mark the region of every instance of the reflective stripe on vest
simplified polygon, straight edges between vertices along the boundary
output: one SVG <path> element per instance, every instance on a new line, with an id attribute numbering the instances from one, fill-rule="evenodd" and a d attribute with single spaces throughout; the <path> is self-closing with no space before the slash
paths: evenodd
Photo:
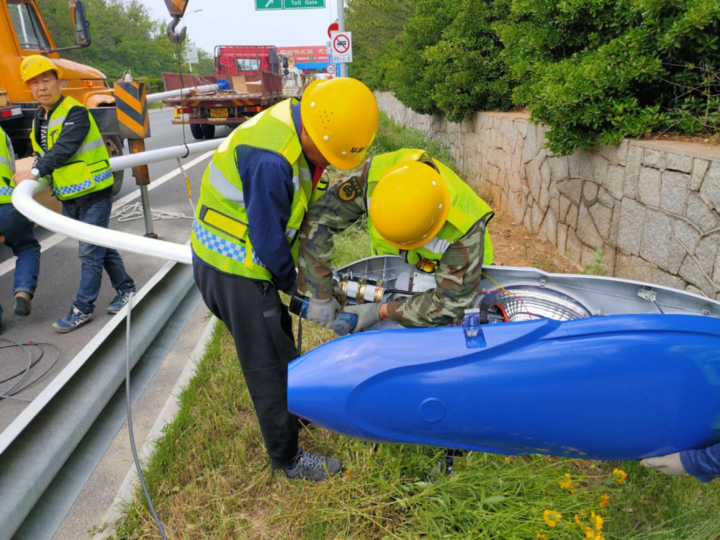
<path id="1" fill-rule="evenodd" d="M 4 131 L 0 127 L 0 204 L 10 204 L 13 190 L 15 186 L 12 180 L 14 172 L 14 155 L 12 149 L 11 143 Z"/>
<path id="2" fill-rule="evenodd" d="M 67 200 L 106 189 L 113 185 L 114 179 L 109 161 L 109 155 L 101 134 L 91 113 L 88 111 L 90 127 L 85 138 L 73 156 L 61 167 L 55 170 L 52 174 L 53 191 L 59 200 Z M 70 111 L 76 107 L 85 107 L 72 97 L 65 97 L 53 112 L 48 122 L 47 139 L 47 150 L 51 149 L 60 137 L 64 123 Z M 45 152 L 36 141 L 36 121 L 34 121 L 31 136 L 31 143 L 36 154 L 44 156 Z"/>
<path id="3" fill-rule="evenodd" d="M 259 258 L 251 242 L 242 184 L 235 159 L 235 151 L 238 146 L 245 145 L 269 150 L 283 156 L 291 167 L 294 192 L 291 208 L 291 214 L 284 234 L 292 246 L 293 256 L 296 261 L 298 231 L 312 196 L 312 175 L 302 153 L 302 149 L 292 118 L 291 107 L 297 100 L 287 100 L 257 115 L 236 129 L 216 151 L 203 177 L 191 242 L 195 255 L 208 264 L 224 272 L 251 278 L 271 281 L 273 277 Z"/>
<path id="4" fill-rule="evenodd" d="M 438 160 L 431 159 L 425 151 L 416 149 L 402 149 L 396 152 L 380 155 L 373 158 L 368 174 L 367 203 L 368 211 L 373 191 L 386 172 L 397 164 L 408 161 L 427 161 L 433 163 L 446 183 L 450 193 L 451 207 L 447 221 L 435 237 L 424 245 L 406 253 L 406 260 L 414 264 L 423 259 L 428 259 L 437 264 L 450 246 L 467 234 L 470 229 L 493 210 L 464 182 L 450 169 Z M 368 217 L 368 224 L 373 250 L 377 255 L 390 254 L 400 254 L 401 250 L 385 241 L 372 224 L 372 220 Z M 489 233 L 486 227 L 484 238 L 484 247 L 483 264 L 488 265 L 493 263 L 493 250 Z"/>

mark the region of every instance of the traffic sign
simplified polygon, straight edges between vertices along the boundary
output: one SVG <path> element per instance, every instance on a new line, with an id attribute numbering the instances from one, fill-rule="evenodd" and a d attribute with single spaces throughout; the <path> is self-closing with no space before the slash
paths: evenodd
<path id="1" fill-rule="evenodd" d="M 351 32 L 331 32 L 331 38 L 333 53 L 334 62 L 345 63 L 352 63 L 352 43 Z"/>
<path id="2" fill-rule="evenodd" d="M 326 69 L 326 71 L 329 75 L 333 75 L 336 73 L 336 69 L 334 64 L 329 64 Z"/>
<path id="3" fill-rule="evenodd" d="M 334 32 L 339 31 L 339 26 L 338 22 L 333 22 L 328 28 L 328 37 L 331 38 L 331 33 Z"/>
<path id="4" fill-rule="evenodd" d="M 325 0 L 255 0 L 255 11 L 272 10 L 280 10 L 303 9 L 325 8 Z"/>

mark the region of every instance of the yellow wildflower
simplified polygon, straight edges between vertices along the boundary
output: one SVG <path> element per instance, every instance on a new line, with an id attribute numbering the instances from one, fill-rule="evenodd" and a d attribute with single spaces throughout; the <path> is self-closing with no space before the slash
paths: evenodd
<path id="1" fill-rule="evenodd" d="M 595 531 L 589 527 L 586 527 L 585 530 L 585 534 L 586 538 L 591 539 L 595 539 L 596 537 Z"/>
<path id="2" fill-rule="evenodd" d="M 552 510 L 545 510 L 543 515 L 545 523 L 550 527 L 556 527 L 558 523 L 562 518 L 562 515 L 556 511 Z"/>
<path id="3" fill-rule="evenodd" d="M 595 534 L 595 540 L 605 540 L 605 538 L 600 531 Z"/>
<path id="4" fill-rule="evenodd" d="M 348 478 L 352 478 L 354 476 L 354 472 L 351 470 L 347 470 L 346 474 Z"/>
<path id="5" fill-rule="evenodd" d="M 573 483 L 573 481 L 570 474 L 566 473 L 564 476 L 564 479 L 558 480 L 558 485 L 562 488 L 570 491 Z"/>
<path id="6" fill-rule="evenodd" d="M 510 457 L 506 456 L 505 455 L 504 460 L 508 465 L 512 464 L 512 461 Z"/>
<path id="7" fill-rule="evenodd" d="M 546 535 L 542 533 L 538 532 L 536 536 L 537 539 L 546 540 L 548 539 L 547 535 Z"/>
<path id="8" fill-rule="evenodd" d="M 575 515 L 574 517 L 574 521 L 578 526 L 583 527 L 583 523 L 581 520 L 579 515 Z"/>
<path id="9" fill-rule="evenodd" d="M 609 494 L 606 493 L 601 496 L 601 501 L 599 504 L 600 508 L 606 508 L 609 500 L 610 498 Z"/>
<path id="10" fill-rule="evenodd" d="M 614 469 L 612 474 L 615 480 L 620 484 L 624 483 L 628 476 L 628 474 L 624 471 L 618 468 Z"/>
<path id="11" fill-rule="evenodd" d="M 602 517 L 594 512 L 592 512 L 591 515 L 592 521 L 594 522 L 594 526 L 597 531 L 598 531 L 602 530 L 604 521 Z"/>

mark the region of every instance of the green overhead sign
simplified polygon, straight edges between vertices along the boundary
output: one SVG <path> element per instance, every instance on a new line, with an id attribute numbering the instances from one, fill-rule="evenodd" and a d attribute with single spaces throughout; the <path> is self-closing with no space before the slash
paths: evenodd
<path id="1" fill-rule="evenodd" d="M 274 10 L 304 9 L 325 8 L 325 0 L 255 0 L 255 11 Z"/>

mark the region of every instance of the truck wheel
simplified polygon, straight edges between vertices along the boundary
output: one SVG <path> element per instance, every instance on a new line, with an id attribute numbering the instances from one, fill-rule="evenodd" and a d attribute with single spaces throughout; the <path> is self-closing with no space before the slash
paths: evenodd
<path id="1" fill-rule="evenodd" d="M 207 124 L 202 124 L 201 126 L 203 135 L 205 139 L 213 139 L 215 134 L 215 125 Z"/>
<path id="2" fill-rule="evenodd" d="M 198 124 L 190 124 L 190 129 L 192 134 L 195 139 L 200 140 L 204 138 L 204 134 L 202 129 L 201 128 L 202 126 Z"/>
<path id="3" fill-rule="evenodd" d="M 111 158 L 123 155 L 123 146 L 122 141 L 119 136 L 105 136 L 103 139 L 105 143 L 108 153 Z M 124 177 L 124 171 L 113 172 L 114 180 L 112 188 L 112 195 L 115 196 L 122 188 Z"/>

